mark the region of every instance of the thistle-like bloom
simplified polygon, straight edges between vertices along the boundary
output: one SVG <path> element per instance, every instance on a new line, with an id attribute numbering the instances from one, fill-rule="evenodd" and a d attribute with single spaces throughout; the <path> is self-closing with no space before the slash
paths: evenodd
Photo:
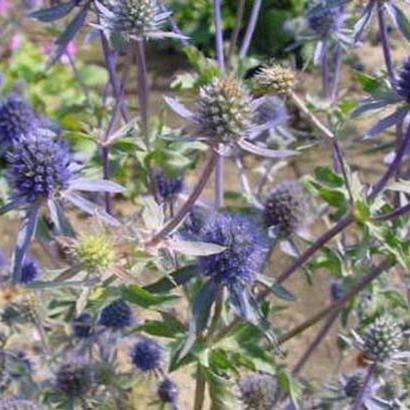
<path id="1" fill-rule="evenodd" d="M 62 392 L 69 397 L 76 398 L 84 396 L 91 387 L 91 376 L 89 368 L 84 365 L 79 364 L 75 363 L 64 363 L 57 371 L 55 381 L 55 385 L 56 389 Z"/>
<path id="2" fill-rule="evenodd" d="M 396 86 L 396 90 L 397 94 L 403 98 L 409 105 L 410 103 L 410 58 L 409 56 L 403 64 L 399 73 Z"/>
<path id="3" fill-rule="evenodd" d="M 325 38 L 339 31 L 343 26 L 345 17 L 342 8 L 338 5 L 332 5 L 328 0 L 318 0 L 310 2 L 306 14 L 306 20 L 309 27 L 312 31 L 320 37 Z"/>
<path id="4" fill-rule="evenodd" d="M 343 374 L 336 383 L 327 384 L 326 389 L 334 394 L 334 396 L 324 398 L 323 401 L 328 403 L 332 403 L 336 401 L 343 403 L 348 406 L 354 403 L 358 395 L 361 391 L 367 375 L 366 371 L 359 370 L 349 374 Z M 368 382 L 363 395 L 362 404 L 366 410 L 377 408 L 376 404 L 380 402 L 380 398 L 376 396 L 377 392 L 381 385 L 372 379 Z"/>
<path id="5" fill-rule="evenodd" d="M 104 326 L 111 328 L 114 330 L 119 330 L 131 325 L 132 321 L 132 311 L 129 305 L 122 299 L 117 299 L 108 305 L 101 311 L 99 319 L 98 324 Z"/>
<path id="6" fill-rule="evenodd" d="M 74 246 L 73 255 L 78 261 L 82 268 L 89 272 L 102 272 L 108 269 L 115 261 L 115 253 L 112 245 L 108 239 L 103 235 L 94 235 L 85 235 L 78 240 Z"/>
<path id="7" fill-rule="evenodd" d="M 5 398 L 7 399 L 2 399 L 0 402 L 0 410 L 40 410 L 43 408 L 34 402 L 28 400 L 16 398 Z"/>
<path id="8" fill-rule="evenodd" d="M 158 386 L 157 393 L 158 397 L 162 403 L 176 403 L 178 399 L 178 388 L 176 384 L 170 379 L 166 378 L 160 382 Z"/>
<path id="9" fill-rule="evenodd" d="M 174 33 L 161 31 L 161 28 L 171 13 L 162 11 L 158 0 L 108 0 L 104 2 L 96 2 L 100 18 L 100 22 L 99 27 L 103 29 L 109 38 L 113 34 L 121 34 L 125 40 L 133 39 L 148 38 L 182 37 Z"/>
<path id="10" fill-rule="evenodd" d="M 243 404 L 245 410 L 269 410 L 273 409 L 276 402 L 278 391 L 278 386 L 275 377 L 269 374 L 259 373 L 255 373 L 241 378 L 238 383 L 240 395 L 240 399 Z"/>
<path id="11" fill-rule="evenodd" d="M 137 342 L 132 350 L 131 354 L 131 358 L 133 363 L 137 369 L 144 372 L 158 370 L 161 368 L 163 360 L 164 352 L 163 347 L 156 342 L 150 339 L 145 339 Z"/>
<path id="12" fill-rule="evenodd" d="M 159 194 L 163 200 L 167 200 L 173 198 L 182 192 L 183 188 L 183 182 L 182 178 L 174 178 L 166 176 L 160 169 L 156 169 L 154 175 L 157 189 Z"/>
<path id="13" fill-rule="evenodd" d="M 26 138 L 22 141 L 14 142 L 14 148 L 8 157 L 9 165 L 8 176 L 10 184 L 14 190 L 15 194 L 15 198 L 22 202 L 34 203 L 39 199 L 49 199 L 54 196 L 60 191 L 68 187 L 69 180 L 72 175 L 69 168 L 70 162 L 70 156 L 67 146 L 61 142 L 39 137 L 41 138 Z"/>
<path id="14" fill-rule="evenodd" d="M 40 270 L 39 264 L 38 263 L 35 259 L 31 258 L 27 258 L 24 263 L 22 268 L 21 279 L 21 283 L 26 284 L 28 284 L 33 282 L 38 278 Z"/>
<path id="15" fill-rule="evenodd" d="M 371 361 L 385 364 L 394 363 L 401 363 L 401 359 L 408 359 L 410 356 L 410 352 L 401 350 L 404 342 L 404 335 L 399 324 L 390 316 L 386 314 L 375 319 L 374 322 L 367 326 L 362 335 L 358 335 L 356 332 L 352 331 L 356 347 L 365 354 L 366 358 Z"/>
<path id="16" fill-rule="evenodd" d="M 296 182 L 290 182 L 280 183 L 271 193 L 265 203 L 263 213 L 264 223 L 274 236 L 280 238 L 285 238 L 298 231 L 306 220 L 307 214 L 306 197 L 300 185 Z"/>
<path id="17" fill-rule="evenodd" d="M 294 88 L 296 84 L 296 80 L 295 75 L 292 70 L 281 65 L 275 63 L 275 64 L 264 66 L 258 71 L 253 80 L 256 91 L 261 94 L 269 94 L 267 93 L 281 94 L 285 95 Z"/>
<path id="18" fill-rule="evenodd" d="M 13 142 L 36 131 L 41 126 L 41 122 L 39 118 L 32 109 L 19 95 L 15 94 L 8 97 L 0 102 L 0 149 L 3 150 L 7 149 Z"/>
<path id="19" fill-rule="evenodd" d="M 87 313 L 83 313 L 76 317 L 75 317 L 72 323 L 73 334 L 77 337 L 80 338 L 88 338 L 92 333 L 93 319 L 91 315 Z"/>
<path id="20" fill-rule="evenodd" d="M 203 140 L 213 147 L 223 144 L 225 153 L 235 147 L 260 156 L 272 158 L 283 158 L 296 153 L 290 150 L 270 150 L 260 144 L 257 145 L 251 142 L 266 131 L 277 126 L 277 118 L 263 118 L 257 110 L 269 97 L 254 99 L 246 87 L 237 79 L 231 76 L 221 76 L 213 79 L 211 83 L 200 89 L 196 105 L 196 111 L 192 112 L 175 99 L 166 97 L 166 102 L 176 113 L 195 125 L 198 139 Z"/>
<path id="21" fill-rule="evenodd" d="M 233 288 L 239 286 L 246 286 L 252 284 L 255 279 L 255 273 L 259 271 L 266 251 L 265 245 L 255 226 L 246 219 L 237 215 L 224 214 L 212 217 L 206 225 L 200 230 L 200 239 L 204 242 L 213 243 L 227 248 L 220 253 L 207 256 L 203 256 L 199 258 L 199 269 L 201 273 L 211 278 L 216 284 Z"/>
<path id="22" fill-rule="evenodd" d="M 71 156 L 67 147 L 64 143 L 58 140 L 53 140 L 41 134 L 34 133 L 13 142 L 13 150 L 9 153 L 8 178 L 9 184 L 12 190 L 11 200 L 4 207 L 0 208 L 0 214 L 22 207 L 26 213 L 23 223 L 23 228 L 19 233 L 11 269 L 14 282 L 21 282 L 21 271 L 26 253 L 34 234 L 41 207 L 46 204 L 50 210 L 50 214 L 56 229 L 63 233 L 63 226 L 67 226 L 67 221 L 62 221 L 62 205 L 64 201 L 68 201 L 88 214 L 99 217 L 109 224 L 118 226 L 118 221 L 98 206 L 82 196 L 79 192 L 108 192 L 115 193 L 124 192 L 123 188 L 111 181 L 99 180 L 88 180 L 81 178 L 77 175 L 78 169 L 74 172 L 75 165 L 71 160 Z"/>

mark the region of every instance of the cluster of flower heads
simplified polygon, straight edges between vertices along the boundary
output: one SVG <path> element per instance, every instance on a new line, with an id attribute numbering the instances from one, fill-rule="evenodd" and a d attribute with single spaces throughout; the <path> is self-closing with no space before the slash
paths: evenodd
<path id="1" fill-rule="evenodd" d="M 199 257 L 199 266 L 201 273 L 209 277 L 216 283 L 222 286 L 233 287 L 239 285 L 248 285 L 252 284 L 255 278 L 255 273 L 259 271 L 266 252 L 266 243 L 254 224 L 247 219 L 238 215 L 228 214 L 221 214 L 212 218 L 204 225 L 199 234 L 201 241 L 220 245 L 226 248 L 223 252 L 212 255 Z"/>

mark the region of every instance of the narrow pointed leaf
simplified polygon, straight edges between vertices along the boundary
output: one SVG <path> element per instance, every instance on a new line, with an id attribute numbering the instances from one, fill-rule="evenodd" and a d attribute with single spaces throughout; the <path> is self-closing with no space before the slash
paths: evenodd
<path id="1" fill-rule="evenodd" d="M 193 256 L 205 256 L 217 254 L 223 252 L 226 248 L 226 247 L 219 245 L 211 243 L 191 241 L 175 240 L 167 241 L 167 246 L 171 249 L 175 251 L 186 255 Z"/>
<path id="2" fill-rule="evenodd" d="M 406 16 L 400 8 L 393 4 L 390 4 L 390 9 L 392 12 L 398 28 L 402 35 L 409 41 L 410 41 L 410 23 Z"/>
<path id="3" fill-rule="evenodd" d="M 36 228 L 38 220 L 41 204 L 37 203 L 28 209 L 22 225 L 17 237 L 15 248 L 12 261 L 11 269 L 12 275 L 12 279 L 14 283 L 19 283 L 21 280 L 21 270 L 24 262 L 25 256 L 30 245 L 32 239 L 35 233 Z"/>
<path id="4" fill-rule="evenodd" d="M 391 127 L 399 123 L 404 120 L 410 110 L 406 107 L 400 109 L 396 111 L 392 114 L 386 117 L 381 120 L 373 127 L 366 133 L 364 139 L 370 139 L 375 137 L 379 135 Z"/>
<path id="5" fill-rule="evenodd" d="M 51 219 L 54 224 L 58 234 L 69 237 L 75 238 L 76 236 L 75 232 L 69 221 L 66 217 L 63 210 L 61 205 L 58 201 L 54 200 L 48 200 L 48 206 L 50 211 L 50 215 Z"/>
<path id="6" fill-rule="evenodd" d="M 168 292 L 173 289 L 188 282 L 190 280 L 197 274 L 196 266 L 192 265 L 180 269 L 168 275 L 154 283 L 146 286 L 145 285 L 144 289 L 152 293 Z"/>
<path id="7" fill-rule="evenodd" d="M 43 22 L 52 22 L 60 19 L 64 17 L 70 13 L 74 8 L 78 2 L 75 0 L 70 0 L 70 1 L 48 8 L 39 10 L 28 14 L 28 16 L 36 20 Z"/>
<path id="8" fill-rule="evenodd" d="M 122 293 L 123 298 L 129 302 L 140 306 L 146 308 L 152 308 L 167 304 L 174 301 L 178 299 L 178 297 L 173 295 L 169 295 L 163 294 L 160 295 L 151 293 L 145 289 L 137 285 L 134 284 L 123 288 Z"/>
<path id="9" fill-rule="evenodd" d="M 196 122 L 194 113 L 189 110 L 175 98 L 165 96 L 164 99 L 168 106 L 177 114 L 183 118 L 189 121 L 194 123 Z"/>
<path id="10" fill-rule="evenodd" d="M 258 274 L 256 278 L 257 282 L 261 283 L 264 286 L 271 290 L 273 294 L 279 298 L 289 302 L 292 302 L 298 299 L 289 291 L 282 285 L 271 279 L 262 274 Z"/>
<path id="11" fill-rule="evenodd" d="M 288 157 L 293 155 L 297 155 L 299 153 L 296 151 L 283 149 L 279 150 L 273 150 L 266 148 L 250 143 L 244 139 L 238 141 L 239 146 L 246 151 L 256 155 L 268 158 L 276 159 L 280 159 Z"/>
<path id="12" fill-rule="evenodd" d="M 76 179 L 71 181 L 68 188 L 75 190 L 93 192 L 124 193 L 126 189 L 120 185 L 112 181 L 100 179 L 101 180 L 91 180 L 80 178 L 82 179 Z"/>

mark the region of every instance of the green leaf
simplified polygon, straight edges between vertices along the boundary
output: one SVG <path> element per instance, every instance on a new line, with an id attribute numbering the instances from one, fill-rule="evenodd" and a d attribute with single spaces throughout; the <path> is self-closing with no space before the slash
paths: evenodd
<path id="1" fill-rule="evenodd" d="M 342 177 L 334 172 L 331 168 L 327 167 L 317 167 L 315 170 L 315 176 L 318 181 L 329 186 L 330 187 L 336 188 L 340 188 L 344 186 L 344 181 Z"/>
<path id="2" fill-rule="evenodd" d="M 148 291 L 137 285 L 130 285 L 123 288 L 122 291 L 122 297 L 130 303 L 138 305 L 142 307 L 147 308 L 157 307 L 174 301 L 180 298 L 173 295 L 163 295 L 153 294 Z"/>
<path id="3" fill-rule="evenodd" d="M 386 189 L 396 191 L 403 192 L 407 194 L 410 194 L 410 181 L 408 181 L 400 179 L 400 180 L 391 184 L 386 187 Z"/>
<path id="4" fill-rule="evenodd" d="M 279 298 L 289 302 L 292 302 L 298 299 L 283 286 L 274 280 L 262 274 L 257 274 L 256 277 L 257 282 L 261 283 L 263 285 L 269 289 L 270 289 L 273 294 Z"/>
<path id="5" fill-rule="evenodd" d="M 168 292 L 173 289 L 181 285 L 186 283 L 193 278 L 196 274 L 196 265 L 192 265 L 180 269 L 173 272 L 162 278 L 156 282 L 152 284 L 145 286 L 144 289 L 152 293 L 163 293 Z"/>
<path id="6" fill-rule="evenodd" d="M 144 332 L 154 336 L 170 338 L 175 338 L 186 331 L 185 327 L 179 321 L 175 320 L 171 321 L 172 320 L 162 321 L 153 320 L 151 321 L 146 321 L 140 326 L 135 330 Z"/>

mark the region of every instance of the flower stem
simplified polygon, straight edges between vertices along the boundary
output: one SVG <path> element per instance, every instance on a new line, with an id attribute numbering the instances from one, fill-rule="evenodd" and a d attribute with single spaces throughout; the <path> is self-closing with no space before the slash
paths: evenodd
<path id="1" fill-rule="evenodd" d="M 337 319 L 339 315 L 339 311 L 336 311 L 329 315 L 329 316 L 325 323 L 316 336 L 312 342 L 304 353 L 299 360 L 292 371 L 292 376 L 297 376 L 310 358 L 311 356 L 326 336 L 329 331 Z"/>
<path id="2" fill-rule="evenodd" d="M 395 75 L 392 62 L 390 46 L 385 18 L 384 7 L 385 7 L 383 2 L 378 2 L 377 6 L 377 10 L 379 29 L 381 40 L 384 58 L 387 71 L 390 82 L 393 87 L 395 86 Z"/>
<path id="3" fill-rule="evenodd" d="M 250 18 L 240 51 L 240 58 L 244 58 L 247 56 L 253 36 L 255 30 L 259 15 L 262 3 L 262 0 L 254 0 Z"/>
<path id="4" fill-rule="evenodd" d="M 279 343 L 282 344 L 303 332 L 317 323 L 325 317 L 330 314 L 337 311 L 338 312 L 342 309 L 344 305 L 365 288 L 374 280 L 389 268 L 392 260 L 386 260 L 378 266 L 356 283 L 343 297 L 324 308 L 307 320 L 279 338 Z"/>
<path id="5" fill-rule="evenodd" d="M 230 61 L 232 57 L 236 47 L 238 40 L 245 9 L 245 4 L 246 0 L 238 0 L 237 10 L 235 22 L 235 26 L 231 36 L 229 49 L 228 51 L 227 60 Z"/>
<path id="6" fill-rule="evenodd" d="M 330 81 L 329 72 L 329 50 L 328 45 L 326 40 L 325 39 L 323 46 L 323 51 L 321 61 L 322 83 L 322 89 L 323 95 L 325 99 L 330 99 L 330 84 L 329 79 Z"/>
<path id="7" fill-rule="evenodd" d="M 175 229 L 182 222 L 185 217 L 190 211 L 198 198 L 201 194 L 207 183 L 215 167 L 217 161 L 218 153 L 211 149 L 211 157 L 208 162 L 202 174 L 188 199 L 186 201 L 178 211 L 172 220 L 171 220 L 152 238 L 145 244 L 148 246 L 154 246 L 157 244 Z"/>
<path id="8" fill-rule="evenodd" d="M 198 363 L 197 367 L 196 378 L 195 398 L 194 405 L 194 410 L 202 410 L 203 408 L 204 403 L 205 399 L 205 392 L 206 384 L 201 368 L 201 364 Z"/>
<path id="9" fill-rule="evenodd" d="M 221 12 L 222 0 L 214 0 L 213 3 L 214 20 L 215 28 L 215 43 L 218 65 L 221 72 L 225 72 L 225 65 L 223 45 L 223 32 L 222 25 Z M 215 172 L 215 209 L 217 210 L 223 206 L 224 196 L 224 159 L 222 155 L 218 155 Z"/>
<path id="10" fill-rule="evenodd" d="M 341 73 L 343 50 L 342 48 L 339 44 L 336 48 L 335 55 L 335 66 L 332 84 L 331 95 L 331 100 L 332 104 L 335 104 L 338 98 L 339 88 Z"/>
<path id="11" fill-rule="evenodd" d="M 371 364 L 371 365 L 368 369 L 366 377 L 364 382 L 360 389 L 360 390 L 352 407 L 352 410 L 360 410 L 362 407 L 362 405 L 365 393 L 368 386 L 371 381 L 373 375 L 377 365 L 377 361 Z"/>

